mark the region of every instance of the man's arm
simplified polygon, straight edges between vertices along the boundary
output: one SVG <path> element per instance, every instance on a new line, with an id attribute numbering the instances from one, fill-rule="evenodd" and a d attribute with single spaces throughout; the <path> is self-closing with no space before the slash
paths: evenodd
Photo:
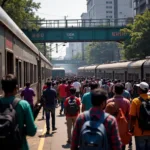
<path id="1" fill-rule="evenodd" d="M 119 133 L 118 126 L 116 120 L 117 119 L 114 119 L 111 124 L 111 133 L 110 137 L 111 141 L 111 150 L 122 150 L 122 146 L 121 139 Z"/>
<path id="2" fill-rule="evenodd" d="M 24 112 L 25 116 L 25 120 L 26 130 L 26 135 L 30 136 L 34 136 L 36 134 L 37 128 L 35 124 L 34 123 L 34 119 L 32 111 L 29 104 L 28 103 L 24 104 L 26 105 L 25 114 Z"/>

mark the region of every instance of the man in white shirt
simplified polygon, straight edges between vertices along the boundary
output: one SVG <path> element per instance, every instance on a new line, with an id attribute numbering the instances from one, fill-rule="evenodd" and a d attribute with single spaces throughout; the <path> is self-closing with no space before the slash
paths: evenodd
<path id="1" fill-rule="evenodd" d="M 72 85 L 76 90 L 76 97 L 80 98 L 79 97 L 81 89 L 81 86 L 80 81 L 79 83 L 77 79 L 75 79 L 75 81 Z"/>
<path id="2" fill-rule="evenodd" d="M 132 87 L 132 83 L 131 85 L 130 81 L 127 81 L 125 85 L 125 89 L 129 92 L 130 92 L 131 95 Z"/>

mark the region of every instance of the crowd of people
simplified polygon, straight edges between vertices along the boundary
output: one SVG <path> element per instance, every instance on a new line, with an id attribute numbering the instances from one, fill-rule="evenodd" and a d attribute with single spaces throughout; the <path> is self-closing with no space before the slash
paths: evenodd
<path id="1" fill-rule="evenodd" d="M 51 130 L 53 131 L 57 130 L 55 120 L 55 110 L 60 106 L 59 114 L 66 116 L 67 136 L 67 143 L 71 145 L 71 150 L 98 150 L 102 149 L 111 150 L 125 150 L 128 144 L 128 149 L 132 150 L 132 136 L 135 136 L 135 144 L 136 150 L 150 150 L 150 105 L 149 86 L 145 80 L 138 82 L 132 82 L 128 81 L 125 83 L 116 79 L 112 81 L 108 79 L 83 78 L 71 77 L 73 78 L 57 79 L 48 79 L 43 88 L 41 103 L 43 107 L 43 114 L 42 119 L 46 118 L 46 124 L 47 130 L 46 134 L 49 134 Z M 30 87 L 30 83 L 27 83 L 25 89 L 21 93 L 22 100 L 15 98 L 17 91 L 17 80 L 15 76 L 11 75 L 7 75 L 1 80 L 2 88 L 5 94 L 3 98 L 0 99 L 0 124 L 2 124 L 1 119 L 9 121 L 11 123 L 10 118 L 4 118 L 9 115 L 10 115 L 12 107 L 8 104 L 12 104 L 14 112 L 14 116 L 10 116 L 15 118 L 15 112 L 17 115 L 17 119 L 19 127 L 17 133 L 9 129 L 11 125 L 4 126 L 4 130 L 0 134 L 6 134 L 8 129 L 9 133 L 14 133 L 5 139 L 0 140 L 0 144 L 6 145 L 6 141 L 12 145 L 12 147 L 18 142 L 23 143 L 19 146 L 24 150 L 29 150 L 28 145 L 26 140 L 26 136 L 34 136 L 38 127 L 34 124 L 33 111 L 33 98 L 35 94 L 34 90 Z M 18 133 L 21 133 L 21 139 L 19 138 Z M 51 117 L 52 124 L 50 124 L 50 115 Z M 10 140 L 11 137 L 15 140 Z M 15 147 L 14 150 L 19 149 Z"/>

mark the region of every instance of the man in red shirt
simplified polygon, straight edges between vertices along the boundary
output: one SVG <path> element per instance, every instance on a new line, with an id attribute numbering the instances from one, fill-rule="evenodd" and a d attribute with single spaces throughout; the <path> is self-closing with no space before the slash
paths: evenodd
<path id="1" fill-rule="evenodd" d="M 71 141 L 71 131 L 73 126 L 74 128 L 74 124 L 78 115 L 80 111 L 80 102 L 79 98 L 75 97 L 76 91 L 76 89 L 72 87 L 71 89 L 70 87 L 70 92 L 71 96 L 66 99 L 64 103 L 65 111 L 66 118 L 67 122 L 67 129 L 68 139 L 67 143 L 69 143 L 70 145 Z"/>
<path id="2" fill-rule="evenodd" d="M 63 80 L 62 84 L 59 85 L 58 88 L 59 95 L 61 103 L 60 115 L 62 115 L 62 113 L 64 110 L 64 102 L 67 96 L 66 89 L 67 85 L 66 87 L 66 82 L 67 81 Z"/>
<path id="3" fill-rule="evenodd" d="M 71 95 L 70 90 L 73 86 L 70 84 L 72 83 L 70 79 L 68 82 L 68 86 L 67 84 L 66 89 L 67 97 L 70 97 Z"/>

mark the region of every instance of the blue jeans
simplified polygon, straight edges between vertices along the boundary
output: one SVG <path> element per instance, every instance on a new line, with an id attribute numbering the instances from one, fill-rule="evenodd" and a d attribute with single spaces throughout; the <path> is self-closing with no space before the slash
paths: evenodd
<path id="1" fill-rule="evenodd" d="M 136 150 L 150 150 L 150 136 L 135 136 L 135 138 Z"/>
<path id="2" fill-rule="evenodd" d="M 64 111 L 64 102 L 66 98 L 61 98 L 61 108 L 60 112 Z"/>
<path id="3" fill-rule="evenodd" d="M 46 110 L 45 114 L 46 112 L 46 123 L 47 129 L 49 132 L 50 128 L 50 114 L 51 112 L 52 122 L 52 128 L 55 128 L 55 108 L 50 108 L 52 109 L 48 111 Z"/>

